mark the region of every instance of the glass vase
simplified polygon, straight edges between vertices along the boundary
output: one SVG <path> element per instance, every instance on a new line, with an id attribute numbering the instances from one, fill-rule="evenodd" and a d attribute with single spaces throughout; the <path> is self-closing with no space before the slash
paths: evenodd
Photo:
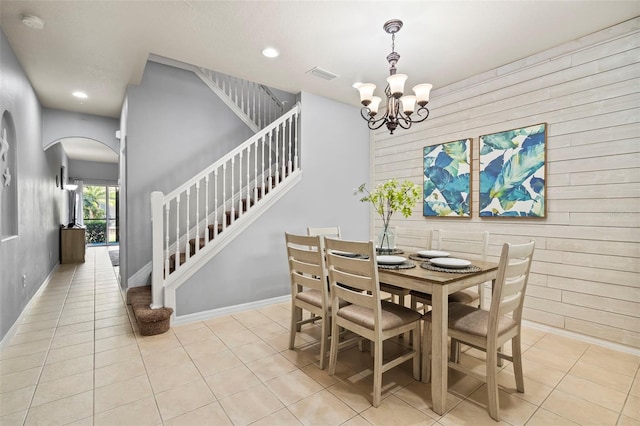
<path id="1" fill-rule="evenodd" d="M 395 249 L 395 235 L 393 231 L 387 226 L 381 230 L 378 236 L 378 242 L 377 249 L 378 253 L 383 254 L 392 254 Z"/>

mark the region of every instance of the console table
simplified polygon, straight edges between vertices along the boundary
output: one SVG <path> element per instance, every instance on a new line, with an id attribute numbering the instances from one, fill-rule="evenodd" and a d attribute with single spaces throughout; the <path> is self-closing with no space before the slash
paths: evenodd
<path id="1" fill-rule="evenodd" d="M 85 263 L 85 249 L 86 245 L 85 240 L 85 228 L 61 228 L 60 233 L 60 264 L 71 263 Z"/>

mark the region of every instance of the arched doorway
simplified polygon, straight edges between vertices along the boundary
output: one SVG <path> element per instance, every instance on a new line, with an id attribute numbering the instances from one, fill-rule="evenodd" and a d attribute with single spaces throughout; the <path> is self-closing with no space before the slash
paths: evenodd
<path id="1" fill-rule="evenodd" d="M 68 193 L 68 210 L 69 214 L 68 227 L 79 226 L 86 228 L 85 236 L 87 245 L 117 245 L 119 241 L 119 224 L 118 215 L 119 193 L 119 157 L 112 147 L 93 139 L 81 137 L 68 137 L 57 140 L 46 148 L 56 145 L 61 146 L 66 161 L 64 181 L 65 189 Z"/>

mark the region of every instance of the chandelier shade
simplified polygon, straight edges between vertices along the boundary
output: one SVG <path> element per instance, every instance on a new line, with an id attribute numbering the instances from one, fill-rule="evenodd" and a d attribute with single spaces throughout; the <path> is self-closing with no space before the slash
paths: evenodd
<path id="1" fill-rule="evenodd" d="M 426 107 L 429 101 L 430 91 L 433 85 L 424 83 L 416 85 L 412 89 L 415 95 L 405 94 L 405 86 L 408 76 L 404 74 L 397 74 L 396 65 L 401 56 L 395 51 L 395 33 L 401 29 L 403 24 L 398 18 L 385 22 L 383 27 L 386 32 L 392 35 L 392 51 L 387 57 L 390 67 L 385 90 L 386 102 L 386 111 L 381 117 L 377 117 L 382 98 L 374 96 L 376 85 L 371 83 L 362 83 L 355 86 L 360 94 L 360 99 L 362 106 L 361 115 L 367 122 L 369 129 L 375 130 L 385 125 L 392 135 L 398 126 L 408 130 L 412 124 L 424 121 L 429 116 L 429 111 Z"/>

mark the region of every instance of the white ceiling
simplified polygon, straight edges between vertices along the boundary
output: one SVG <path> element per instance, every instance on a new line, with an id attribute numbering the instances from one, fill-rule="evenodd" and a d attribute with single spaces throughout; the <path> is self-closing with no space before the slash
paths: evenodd
<path id="1" fill-rule="evenodd" d="M 393 18 L 403 19 L 405 25 L 396 36 L 396 50 L 401 56 L 397 70 L 409 75 L 408 86 L 426 82 L 434 84 L 433 97 L 437 96 L 437 88 L 498 67 L 633 18 L 640 16 L 640 1 L 277 1 L 226 1 L 176 0 L 116 1 L 96 0 L 57 1 L 3 0 L 0 4 L 1 26 L 44 107 L 118 118 L 127 86 L 139 84 L 149 53 L 233 75 L 293 93 L 305 91 L 357 106 L 359 98 L 352 84 L 357 81 L 373 82 L 382 88 L 389 70 L 385 57 L 391 50 L 391 37 L 382 30 L 383 22 Z M 22 24 L 20 17 L 23 13 L 36 15 L 46 22 L 43 30 L 34 30 Z M 325 81 L 305 73 L 316 65 L 341 76 L 333 81 Z M 281 53 L 280 58 L 268 59 L 260 54 L 266 46 L 276 47 Z M 80 101 L 70 95 L 75 90 L 84 90 L 90 98 Z"/>

